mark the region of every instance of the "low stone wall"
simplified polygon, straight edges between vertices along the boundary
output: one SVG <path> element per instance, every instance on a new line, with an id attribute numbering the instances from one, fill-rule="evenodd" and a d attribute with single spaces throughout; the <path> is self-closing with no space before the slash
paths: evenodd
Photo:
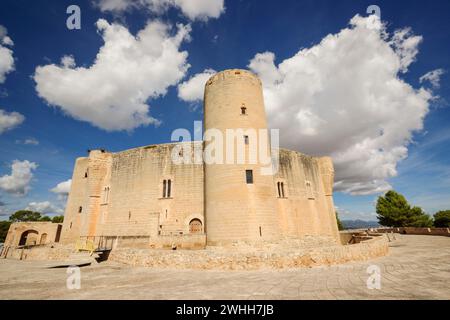
<path id="1" fill-rule="evenodd" d="M 5 247 L 2 252 L 1 258 L 13 259 L 22 260 L 45 260 L 60 261 L 65 260 L 75 251 L 73 246 L 70 246 L 58 244 L 49 244 L 47 245 L 26 246 L 20 247 Z"/>
<path id="2" fill-rule="evenodd" d="M 386 228 L 370 229 L 373 230 L 379 233 L 393 233 L 391 232 L 403 234 L 420 235 L 428 235 L 441 236 L 445 236 L 449 237 L 450 235 L 450 228 L 423 228 L 405 227 L 402 227 L 398 228 Z"/>
<path id="3" fill-rule="evenodd" d="M 206 246 L 206 234 L 186 234 L 184 235 L 161 235 L 155 238 L 150 238 L 150 248 L 163 249 L 188 249 L 192 250 L 199 249 L 204 249 Z"/>
<path id="4" fill-rule="evenodd" d="M 258 249 L 242 252 L 237 249 L 233 250 L 208 246 L 205 250 L 191 251 L 175 250 L 171 251 L 154 249 L 114 249 L 109 256 L 109 260 L 134 266 L 177 269 L 210 269 L 233 270 L 277 269 L 307 267 L 338 264 L 354 261 L 364 261 L 388 254 L 388 242 L 385 236 L 378 236 L 357 244 L 344 246 L 338 245 L 316 248 L 289 248 L 289 250 L 270 250 Z"/>
<path id="5" fill-rule="evenodd" d="M 148 248 L 149 246 L 149 241 L 150 237 L 148 236 L 122 236 L 120 237 L 116 237 L 114 240 L 114 248 Z"/>

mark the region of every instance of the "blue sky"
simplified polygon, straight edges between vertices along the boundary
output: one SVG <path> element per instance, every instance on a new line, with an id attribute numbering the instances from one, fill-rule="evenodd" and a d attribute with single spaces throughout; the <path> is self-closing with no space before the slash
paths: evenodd
<path id="1" fill-rule="evenodd" d="M 394 76 L 418 91 L 422 87 L 430 91 L 435 98 L 427 100 L 427 112 L 423 122 L 423 130 L 415 130 L 416 124 L 408 126 L 413 141 L 396 143 L 407 147 L 408 155 L 404 160 L 394 160 L 396 173 L 381 173 L 383 183 L 406 195 L 411 203 L 421 206 L 430 214 L 442 209 L 450 209 L 450 129 L 448 125 L 450 118 L 448 105 L 450 88 L 448 80 L 450 39 L 450 2 L 446 1 L 324 1 L 240 1 L 226 0 L 222 11 L 217 18 L 212 14 L 207 18 L 193 18 L 184 12 L 182 8 L 170 6 L 165 10 L 130 9 L 126 11 L 107 11 L 93 5 L 92 1 L 49 1 L 4 0 L 0 5 L 0 25 L 7 29 L 7 35 L 13 42 L 14 71 L 8 72 L 0 86 L 0 108 L 8 113 L 17 112 L 25 117 L 24 121 L 0 134 L 0 177 L 11 175 L 11 165 L 14 160 L 34 162 L 37 166 L 29 183 L 26 194 L 18 195 L 6 188 L 0 189 L 0 219 L 7 219 L 9 214 L 30 204 L 48 202 L 55 208 L 64 208 L 64 197 L 49 190 L 58 184 L 71 178 L 75 158 L 86 155 L 86 149 L 104 148 L 110 151 L 118 151 L 149 144 L 168 142 L 173 130 L 179 128 L 193 129 L 193 121 L 202 119 L 201 102 L 180 99 L 177 86 L 208 69 L 247 68 L 258 53 L 271 52 L 275 54 L 275 65 L 295 56 L 301 49 L 317 46 L 329 34 L 337 34 L 343 29 L 348 28 L 349 22 L 355 15 L 367 16 L 366 10 L 369 5 L 376 4 L 381 8 L 381 20 L 386 23 L 386 30 L 392 34 L 397 30 L 409 27 L 414 35 L 423 37 L 413 61 L 408 65 L 407 72 L 400 72 Z M 171 35 L 176 33 L 175 23 L 190 24 L 189 40 L 183 41 L 177 49 L 188 54 L 184 65 L 191 66 L 179 77 L 174 77 L 159 96 L 149 98 L 150 116 L 162 122 L 159 126 L 139 125 L 128 130 L 104 130 L 92 121 L 80 121 L 60 105 L 50 106 L 45 92 L 39 96 L 34 75 L 38 66 L 58 65 L 62 57 L 69 55 L 75 59 L 77 66 L 88 68 L 93 65 L 104 40 L 95 23 L 100 19 L 121 25 L 134 35 L 156 20 L 173 27 Z M 351 187 L 335 193 L 335 202 L 344 219 L 359 218 L 374 221 L 374 203 L 380 192 L 349 194 Z M 81 9 L 81 30 L 69 30 L 66 26 L 66 7 L 76 3 Z M 299 132 L 298 140 L 285 142 L 289 146 L 310 153 L 325 153 L 328 149 L 313 148 L 302 138 L 302 134 L 315 139 L 310 132 Z M 443 70 L 438 86 L 433 88 L 427 81 L 420 82 L 419 78 L 433 70 Z M 392 109 L 391 118 L 407 119 L 409 111 Z M 351 172 L 352 162 L 343 162 L 339 167 Z M 24 144 L 27 139 L 37 140 L 39 144 Z M 395 136 L 396 130 L 390 123 L 390 136 Z M 255 67 L 255 71 L 265 80 L 264 72 Z M 340 153 L 352 149 L 338 150 L 330 148 L 330 152 Z M 56 92 L 53 98 L 62 101 Z M 339 175 L 344 181 L 349 176 Z M 408 99 L 397 101 L 402 105 Z M 107 119 L 112 114 L 105 113 Z"/>

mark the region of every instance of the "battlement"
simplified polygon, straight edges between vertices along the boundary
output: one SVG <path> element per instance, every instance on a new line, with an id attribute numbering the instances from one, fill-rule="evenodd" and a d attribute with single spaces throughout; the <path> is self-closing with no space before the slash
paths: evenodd
<path id="1" fill-rule="evenodd" d="M 260 85 L 261 85 L 261 81 L 260 80 L 256 75 L 251 72 L 247 70 L 239 69 L 230 69 L 223 71 L 219 72 L 211 77 L 206 83 L 206 87 L 223 81 L 240 79 L 244 80 L 251 80 L 249 81 L 255 84 Z"/>

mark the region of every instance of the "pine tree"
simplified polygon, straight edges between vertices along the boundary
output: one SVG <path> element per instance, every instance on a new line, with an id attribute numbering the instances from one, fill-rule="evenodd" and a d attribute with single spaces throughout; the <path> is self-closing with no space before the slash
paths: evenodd
<path id="1" fill-rule="evenodd" d="M 384 196 L 379 196 L 376 207 L 377 216 L 380 225 L 391 227 L 431 227 L 433 223 L 432 219 L 419 207 L 411 207 L 403 195 L 402 195 L 392 190 L 387 192 Z"/>

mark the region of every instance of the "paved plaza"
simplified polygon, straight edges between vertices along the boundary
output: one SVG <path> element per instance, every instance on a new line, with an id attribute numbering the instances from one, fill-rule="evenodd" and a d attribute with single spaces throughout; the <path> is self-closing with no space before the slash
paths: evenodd
<path id="1" fill-rule="evenodd" d="M 81 268 L 81 289 L 67 290 L 66 281 L 68 276 L 65 269 L 47 269 L 48 262 L 0 260 L 0 299 L 450 299 L 450 237 L 405 235 L 396 235 L 396 240 L 390 243 L 390 252 L 388 256 L 368 261 L 328 267 L 321 267 L 284 270 L 236 271 L 202 271 L 154 269 L 122 265 L 108 262 Z M 381 273 L 381 289 L 367 289 L 368 269 L 372 265 L 377 266 Z"/>

